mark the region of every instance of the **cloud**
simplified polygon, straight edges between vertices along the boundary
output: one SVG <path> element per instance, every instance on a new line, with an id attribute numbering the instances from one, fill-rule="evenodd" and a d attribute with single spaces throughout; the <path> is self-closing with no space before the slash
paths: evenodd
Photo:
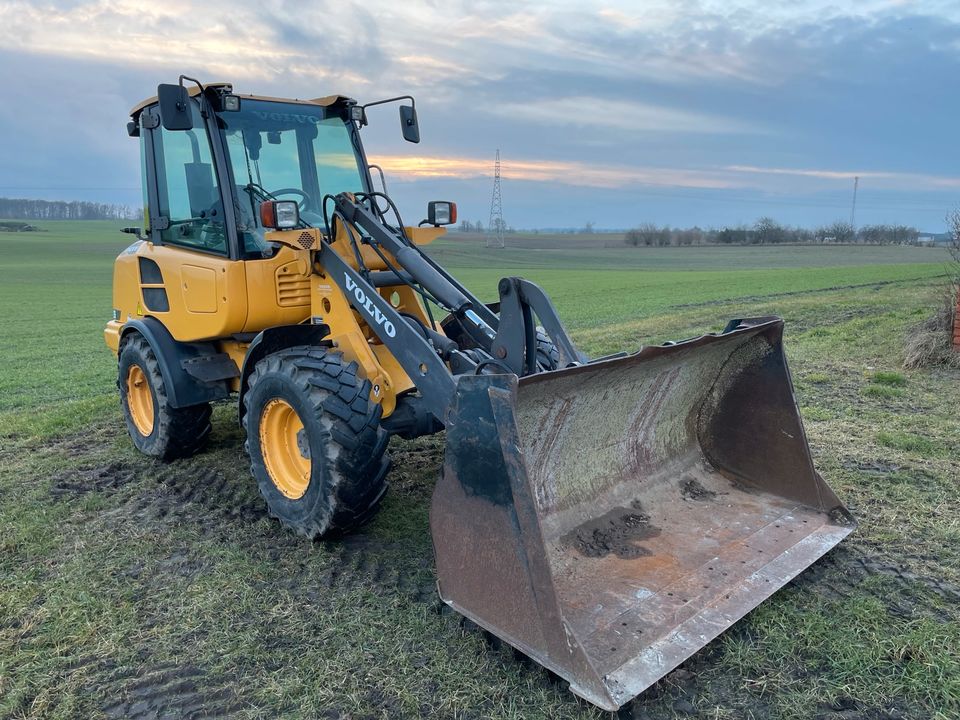
<path id="1" fill-rule="evenodd" d="M 508 180 L 555 183 L 581 187 L 614 188 L 637 184 L 699 188 L 723 188 L 732 186 L 718 174 L 707 171 L 687 171 L 668 168 L 634 168 L 579 162 L 523 159 L 509 159 L 504 162 L 503 175 Z M 378 155 L 373 158 L 388 173 L 400 181 L 427 178 L 474 178 L 492 176 L 492 166 L 489 159 L 474 157 L 433 157 L 418 155 Z"/>
<path id="2" fill-rule="evenodd" d="M 385 159 L 409 196 L 435 180 L 484 184 L 495 149 L 504 150 L 506 179 L 516 181 L 518 207 L 531 186 L 643 192 L 660 187 L 712 193 L 738 192 L 736 203 L 763 205 L 808 193 L 848 193 L 854 174 L 861 177 L 861 190 L 912 193 L 911 204 L 944 204 L 957 193 L 955 158 L 943 148 L 952 146 L 959 102 L 950 91 L 960 70 L 960 4 L 941 0 L 906 3 L 872 0 L 838 5 L 825 0 L 773 3 L 756 0 L 649 0 L 564 0 L 536 5 L 494 0 L 337 1 L 229 0 L 143 2 L 135 0 L 10 0 L 0 4 L 0 66 L 6 82 L 4 103 L 0 103 L 0 195 L 19 188 L 133 186 L 138 184 L 136 143 L 122 134 L 128 108 L 182 72 L 208 80 L 230 80 L 239 91 L 310 98 L 339 91 L 365 101 L 407 93 L 416 94 L 423 141 L 412 156 L 385 108 L 374 112 L 364 134 L 368 153 Z M 531 212 L 544 213 L 551 193 L 545 191 Z M 546 222 L 539 216 L 513 219 L 519 225 Z"/>
<path id="3" fill-rule="evenodd" d="M 960 177 L 886 171 L 857 170 L 799 169 L 731 165 L 724 168 L 728 171 L 753 175 L 780 176 L 803 178 L 811 178 L 827 181 L 840 181 L 848 183 L 856 178 L 866 181 L 871 181 L 879 187 L 907 189 L 940 188 L 960 188 Z"/>
<path id="4" fill-rule="evenodd" d="M 577 187 L 620 188 L 635 186 L 696 189 L 753 189 L 776 193 L 798 188 L 792 183 L 772 184 L 771 178 L 800 178 L 806 181 L 801 189 L 805 192 L 833 189 L 839 182 L 846 186 L 857 176 L 875 188 L 908 190 L 927 189 L 960 188 L 960 177 L 940 176 L 882 171 L 795 169 L 732 165 L 716 168 L 631 167 L 581 162 L 504 158 L 502 171 L 505 180 L 554 183 Z M 407 155 L 376 155 L 373 159 L 393 178 L 399 181 L 444 178 L 468 179 L 492 176 L 492 164 L 488 158 L 470 157 Z"/>
<path id="5" fill-rule="evenodd" d="M 762 132 L 759 127 L 744 121 L 641 102 L 582 96 L 570 96 L 536 100 L 529 103 L 505 103 L 496 105 L 492 111 L 496 114 L 509 117 L 513 120 L 544 124 L 598 128 L 612 128 L 632 132 L 656 131 L 671 133 L 706 133 L 717 134 Z"/>

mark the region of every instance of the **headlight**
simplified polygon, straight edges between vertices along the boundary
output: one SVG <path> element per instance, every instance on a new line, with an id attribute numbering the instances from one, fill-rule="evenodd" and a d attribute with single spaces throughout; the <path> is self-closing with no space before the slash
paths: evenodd
<path id="1" fill-rule="evenodd" d="M 300 221 L 297 201 L 282 201 L 268 200 L 260 204 L 260 216 L 262 227 L 273 229 L 291 229 L 297 227 Z"/>
<path id="2" fill-rule="evenodd" d="M 432 201 L 428 203 L 428 213 L 427 222 L 435 226 L 455 224 L 457 220 L 457 208 L 455 203 L 447 201 Z"/>

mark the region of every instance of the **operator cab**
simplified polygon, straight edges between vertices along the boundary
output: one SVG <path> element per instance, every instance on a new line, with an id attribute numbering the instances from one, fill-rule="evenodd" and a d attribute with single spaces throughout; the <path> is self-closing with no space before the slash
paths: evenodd
<path id="1" fill-rule="evenodd" d="M 127 132 L 141 138 L 141 165 L 144 194 L 146 234 L 153 241 L 242 260 L 252 260 L 273 257 L 278 247 L 268 241 L 258 208 L 267 200 L 296 200 L 302 224 L 323 228 L 323 197 L 344 192 L 359 193 L 371 190 L 369 175 L 359 136 L 359 120 L 355 101 L 339 95 L 305 101 L 234 95 L 230 85 L 219 84 L 200 87 L 161 86 L 158 96 L 145 101 L 132 110 Z M 174 99 L 162 91 L 175 88 Z"/>
<path id="2" fill-rule="evenodd" d="M 342 115 L 342 107 L 243 98 L 239 111 L 220 115 L 220 126 L 236 190 L 238 229 L 242 237 L 244 253 L 250 256 L 272 252 L 264 237 L 267 230 L 261 225 L 259 207 L 264 200 L 280 199 L 297 201 L 301 220 L 314 227 L 323 226 L 322 198 L 342 192 L 360 193 L 366 190 L 364 164 Z"/>

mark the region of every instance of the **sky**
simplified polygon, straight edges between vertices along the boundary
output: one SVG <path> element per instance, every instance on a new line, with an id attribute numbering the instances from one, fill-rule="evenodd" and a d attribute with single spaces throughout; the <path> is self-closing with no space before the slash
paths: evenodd
<path id="1" fill-rule="evenodd" d="M 945 214 L 960 205 L 960 2 L 885 0 L 833 3 L 820 0 L 597 2 L 588 0 L 535 3 L 472 0 L 331 2 L 275 0 L 53 1 L 0 0 L 0 74 L 5 78 L 0 108 L 0 196 L 140 203 L 138 147 L 125 131 L 130 107 L 182 73 L 208 81 L 229 81 L 239 93 L 308 98 L 341 93 L 365 102 L 400 94 L 415 95 L 422 138 L 418 146 L 402 141 L 394 107 L 373 108 L 363 137 L 369 158 L 385 167 L 388 189 L 409 218 L 424 213 L 427 200 L 454 200 L 463 218 L 488 222 L 495 150 L 501 151 L 504 220 L 516 228 L 582 227 L 625 228 L 644 223 L 710 227 L 752 223 L 761 216 L 808 227 L 850 218 L 854 177 L 860 177 L 855 224 L 902 222 L 930 232 L 943 230 Z"/>

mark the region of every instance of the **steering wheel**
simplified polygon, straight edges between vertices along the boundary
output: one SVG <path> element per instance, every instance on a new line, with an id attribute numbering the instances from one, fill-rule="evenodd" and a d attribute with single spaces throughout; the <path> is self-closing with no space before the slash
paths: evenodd
<path id="1" fill-rule="evenodd" d="M 274 191 L 270 191 L 271 196 L 278 196 L 288 194 L 292 194 L 301 196 L 301 198 L 298 202 L 298 206 L 301 211 L 306 211 L 313 203 L 313 198 L 306 192 L 298 188 L 285 188 Z"/>

